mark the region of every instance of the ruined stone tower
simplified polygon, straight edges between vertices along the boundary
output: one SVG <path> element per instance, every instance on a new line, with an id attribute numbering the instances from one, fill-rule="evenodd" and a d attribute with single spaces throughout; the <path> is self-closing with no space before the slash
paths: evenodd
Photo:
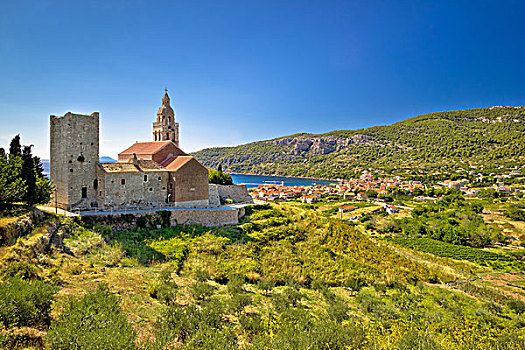
<path id="1" fill-rule="evenodd" d="M 98 206 L 98 191 L 97 168 L 99 160 L 99 112 L 88 115 L 75 114 L 68 112 L 63 117 L 50 115 L 50 176 L 56 187 L 57 203 L 62 207 L 69 210 L 92 208 Z"/>
<path id="2" fill-rule="evenodd" d="M 170 104 L 170 99 L 167 93 L 167 88 L 162 100 L 162 105 L 159 109 L 157 115 L 157 120 L 153 124 L 153 141 L 173 141 L 179 147 L 179 124 L 175 122 L 175 114 Z"/>

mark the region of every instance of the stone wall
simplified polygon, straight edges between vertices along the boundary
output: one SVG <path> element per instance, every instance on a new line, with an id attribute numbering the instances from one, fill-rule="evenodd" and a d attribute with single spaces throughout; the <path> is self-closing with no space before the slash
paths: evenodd
<path id="1" fill-rule="evenodd" d="M 43 221 L 45 216 L 43 212 L 38 209 L 33 208 L 30 212 L 19 217 L 15 218 L 11 222 L 4 226 L 0 226 L 0 246 L 5 246 L 14 244 L 17 240 L 20 237 L 30 233 L 36 225 Z"/>
<path id="2" fill-rule="evenodd" d="M 171 222 L 173 225 L 178 224 L 198 224 L 211 227 L 227 225 L 228 224 L 238 224 L 239 220 L 239 210 L 235 208 L 227 209 L 210 209 L 178 210 L 171 210 Z"/>
<path id="3" fill-rule="evenodd" d="M 212 207 L 217 207 L 221 205 L 221 203 L 218 190 L 218 185 L 214 184 L 209 184 L 209 206 Z"/>
<path id="4" fill-rule="evenodd" d="M 104 179 L 101 184 L 102 199 L 105 208 L 115 208 L 135 206 L 143 208 L 152 207 L 157 207 L 161 204 L 165 204 L 167 200 L 167 194 L 168 172 L 164 171 L 149 171 L 147 172 L 124 172 L 106 173 L 102 172 Z"/>
<path id="5" fill-rule="evenodd" d="M 224 203 L 225 199 L 230 199 L 237 203 L 243 203 L 247 202 L 249 203 L 253 203 L 253 200 L 248 191 L 246 185 L 216 185 L 220 200 Z"/>
<path id="6" fill-rule="evenodd" d="M 171 212 L 170 221 L 172 225 L 185 225 L 189 224 L 198 225 L 202 225 L 210 227 L 222 226 L 230 224 L 239 224 L 239 217 L 243 216 L 245 212 L 244 208 L 218 208 L 216 209 L 180 209 L 166 210 Z M 136 226 L 136 218 L 143 216 L 158 216 L 158 211 L 142 211 L 137 213 L 94 215 L 82 215 L 82 219 L 93 220 L 103 222 L 111 222 L 115 228 L 122 229 L 128 229 Z"/>

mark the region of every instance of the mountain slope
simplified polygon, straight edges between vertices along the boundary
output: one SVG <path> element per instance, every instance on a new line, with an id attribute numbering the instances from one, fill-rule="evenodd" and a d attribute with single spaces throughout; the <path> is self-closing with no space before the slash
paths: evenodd
<path id="1" fill-rule="evenodd" d="M 432 113 L 410 118 L 388 126 L 379 126 L 357 130 L 338 130 L 323 134 L 298 134 L 232 147 L 212 148 L 203 150 L 192 154 L 206 166 L 217 167 L 220 163 L 226 171 L 244 173 L 313 176 L 332 178 L 350 176 L 356 167 L 372 167 L 398 171 L 416 166 L 429 170 L 444 166 L 495 165 L 508 163 L 523 162 L 525 155 L 525 107 L 496 106 L 486 108 Z"/>

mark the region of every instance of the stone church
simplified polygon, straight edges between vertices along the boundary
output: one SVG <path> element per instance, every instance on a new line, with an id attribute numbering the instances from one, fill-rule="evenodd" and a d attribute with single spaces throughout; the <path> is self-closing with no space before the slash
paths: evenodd
<path id="1" fill-rule="evenodd" d="M 157 208 L 163 206 L 186 208 L 206 207 L 210 205 L 210 198 L 208 182 L 208 170 L 194 158 L 188 155 L 179 148 L 179 125 L 175 120 L 175 114 L 170 104 L 170 99 L 166 90 L 153 127 L 153 142 L 137 142 L 119 154 L 117 163 L 99 163 L 99 112 L 88 115 L 73 114 L 69 112 L 62 116 L 50 116 L 50 176 L 56 187 L 56 199 L 59 206 L 68 210 L 92 210 L 96 208 L 105 210 Z"/>

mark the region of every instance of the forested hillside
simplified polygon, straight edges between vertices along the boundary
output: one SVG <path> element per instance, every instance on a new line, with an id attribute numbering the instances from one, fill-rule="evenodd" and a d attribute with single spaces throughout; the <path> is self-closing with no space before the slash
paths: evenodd
<path id="1" fill-rule="evenodd" d="M 294 175 L 333 178 L 351 177 L 356 167 L 372 167 L 394 172 L 399 172 L 408 169 L 412 172 L 414 166 L 429 170 L 443 166 L 495 165 L 519 163 L 525 160 L 525 107 L 488 107 L 490 108 L 431 113 L 407 119 L 389 126 L 380 126 L 357 130 L 338 130 L 323 134 L 297 134 L 270 140 L 256 142 L 235 147 L 210 148 L 194 153 L 195 157 L 208 167 L 217 167 L 220 163 L 225 170 L 232 172 L 274 175 Z"/>

